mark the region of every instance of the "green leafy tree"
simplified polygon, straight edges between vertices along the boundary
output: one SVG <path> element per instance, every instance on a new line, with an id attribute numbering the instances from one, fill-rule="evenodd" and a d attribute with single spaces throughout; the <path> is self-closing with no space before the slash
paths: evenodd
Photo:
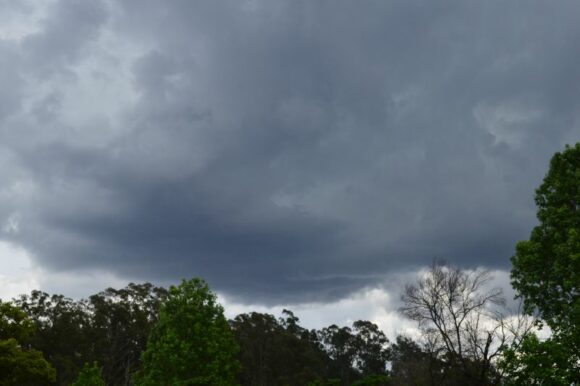
<path id="1" fill-rule="evenodd" d="M 580 142 L 573 147 L 567 146 L 564 151 L 554 155 L 550 162 L 550 168 L 541 185 L 536 191 L 535 200 L 538 209 L 537 214 L 539 225 L 533 228 L 529 240 L 520 242 L 516 245 L 516 252 L 512 259 L 513 268 L 511 274 L 513 286 L 524 300 L 525 310 L 529 313 L 538 312 L 543 321 L 551 328 L 552 334 L 546 342 L 534 341 L 532 337 L 523 351 L 513 359 L 521 360 L 522 364 L 534 360 L 528 356 L 543 353 L 545 360 L 549 360 L 549 355 L 554 354 L 553 363 L 557 363 L 561 350 L 566 350 L 569 365 L 565 370 L 554 367 L 559 374 L 564 370 L 564 379 L 566 384 L 580 384 Z M 552 375 L 546 374 L 547 379 L 551 379 Z"/>
<path id="2" fill-rule="evenodd" d="M 105 386 L 105 383 L 101 375 L 101 370 L 95 361 L 92 365 L 86 364 L 80 372 L 75 382 L 70 386 Z"/>
<path id="3" fill-rule="evenodd" d="M 568 386 L 572 384 L 570 381 L 570 373 L 569 369 L 573 367 L 575 358 L 569 355 L 569 348 L 557 341 L 550 339 L 544 341 L 540 341 L 535 334 L 528 334 L 518 347 L 510 348 L 505 350 L 499 364 L 501 369 L 506 375 L 505 385 L 514 386 L 530 386 L 539 385 Z"/>
<path id="4" fill-rule="evenodd" d="M 21 342 L 28 340 L 33 333 L 35 328 L 33 321 L 29 319 L 26 313 L 16 306 L 10 303 L 0 301 L 0 340 L 12 339 L 11 338 Z"/>
<path id="5" fill-rule="evenodd" d="M 0 386 L 23 386 L 32 385 L 39 386 L 52 384 L 55 379 L 55 370 L 43 357 L 42 353 L 36 350 L 23 348 L 23 344 L 28 340 L 33 333 L 34 329 L 34 323 L 26 317 L 26 313 L 10 303 L 5 303 L 0 301 Z"/>
<path id="6" fill-rule="evenodd" d="M 142 356 L 142 370 L 136 377 L 136 385 L 168 386 L 181 385 L 210 385 L 223 386 L 236 384 L 235 377 L 239 367 L 237 356 L 238 349 L 228 323 L 223 314 L 223 307 L 217 303 L 216 296 L 210 291 L 208 285 L 201 279 L 196 278 L 188 280 L 183 280 L 180 286 L 170 286 L 168 297 L 161 308 L 158 321 L 151 333 L 145 351 Z"/>

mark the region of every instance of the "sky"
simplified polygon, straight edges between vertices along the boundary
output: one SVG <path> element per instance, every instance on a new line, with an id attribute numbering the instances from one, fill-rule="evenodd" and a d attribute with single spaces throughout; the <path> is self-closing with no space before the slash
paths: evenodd
<path id="1" fill-rule="evenodd" d="M 484 268 L 496 273 L 497 283 L 509 293 L 510 259 L 517 241 L 527 238 L 536 221 L 533 194 L 547 170 L 550 156 L 580 139 L 580 3 L 573 1 L 484 1 L 209 0 L 205 1 L 103 0 L 0 0 L 0 298 L 6 299 L 36 288 L 73 297 L 87 296 L 109 286 L 120 287 L 131 281 L 168 285 L 193 276 L 204 277 L 223 300 L 230 315 L 252 309 L 275 313 L 290 305 L 310 326 L 370 318 L 392 333 L 410 327 L 396 312 L 401 289 L 436 257 L 467 269 Z"/>

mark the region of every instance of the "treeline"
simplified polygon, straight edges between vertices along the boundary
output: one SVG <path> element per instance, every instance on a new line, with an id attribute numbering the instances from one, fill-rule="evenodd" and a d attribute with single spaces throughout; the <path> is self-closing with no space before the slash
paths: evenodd
<path id="1" fill-rule="evenodd" d="M 132 284 L 122 289 L 111 288 L 82 300 L 76 301 L 61 295 L 51 295 L 38 291 L 20 297 L 9 303 L 3 303 L 1 339 L 16 339 L 23 352 L 39 352 L 55 371 L 54 385 L 70 385 L 77 379 L 85 364 L 97 363 L 105 385 L 132 385 L 135 375 L 143 368 L 141 359 L 152 331 L 158 323 L 160 309 L 164 304 L 167 309 L 169 290 L 149 284 Z M 204 299 L 190 315 L 192 326 L 204 322 L 199 327 L 198 346 L 216 344 L 223 350 L 223 337 L 231 333 L 235 348 L 234 358 L 227 358 L 235 365 L 235 382 L 244 385 L 284 385 L 331 384 L 349 385 L 359 384 L 365 378 L 386 384 L 388 371 L 386 365 L 393 353 L 399 358 L 395 367 L 405 368 L 404 361 L 411 360 L 410 349 L 419 350 L 417 345 L 402 337 L 399 344 L 390 345 L 387 338 L 377 325 L 367 321 L 357 321 L 351 326 L 331 326 L 318 330 L 308 330 L 300 325 L 298 317 L 288 310 L 284 310 L 281 317 L 255 312 L 239 315 L 227 322 L 227 330 L 212 333 L 216 319 L 202 320 L 201 315 L 211 309 L 221 312 L 219 305 L 207 306 L 207 300 L 214 298 L 210 291 L 199 294 L 206 284 L 194 278 L 197 288 L 190 300 L 202 295 Z M 27 381 L 34 385 L 52 384 L 49 371 Z M 18 325 L 29 332 L 18 335 Z M 175 314 L 186 312 L 185 308 L 175 309 Z M 216 358 L 199 358 L 209 363 Z M 32 362 L 28 361 L 23 365 L 31 366 Z M 5 371 L 0 379 L 10 372 Z M 25 319 L 27 326 L 21 326 Z"/>
<path id="2" fill-rule="evenodd" d="M 402 298 L 404 305 L 399 311 L 418 322 L 423 335 L 418 342 L 402 335 L 391 343 L 377 325 L 360 319 L 349 326 L 332 325 L 318 330 L 304 328 L 293 312 L 285 309 L 280 317 L 254 312 L 239 315 L 228 321 L 216 297 L 202 279 L 193 278 L 166 289 L 149 284 L 130 284 L 122 289 L 109 289 L 79 301 L 38 291 L 1 304 L 0 342 L 10 342 L 12 353 L 0 352 L 0 385 L 176 385 L 321 386 L 472 385 L 477 386 L 506 384 L 509 380 L 499 359 L 503 350 L 516 347 L 529 332 L 530 323 L 521 323 L 520 317 L 507 319 L 500 315 L 498 306 L 503 302 L 499 291 L 484 288 L 489 275 L 486 271 L 467 271 L 434 263 L 424 276 L 406 286 Z"/>

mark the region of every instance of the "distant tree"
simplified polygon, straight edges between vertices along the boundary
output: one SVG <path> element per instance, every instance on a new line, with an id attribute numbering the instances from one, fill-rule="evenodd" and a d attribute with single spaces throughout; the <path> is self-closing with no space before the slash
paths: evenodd
<path id="1" fill-rule="evenodd" d="M 168 297 L 161 307 L 158 321 L 150 334 L 146 349 L 142 356 L 142 370 L 136 377 L 136 384 L 156 386 L 167 385 L 235 385 L 235 376 L 239 367 L 237 356 L 238 349 L 227 321 L 223 314 L 223 308 L 217 302 L 216 296 L 210 291 L 208 286 L 203 280 L 195 278 L 190 280 L 183 280 L 180 286 L 170 286 Z"/>
<path id="2" fill-rule="evenodd" d="M 55 370 L 43 357 L 41 352 L 31 349 L 23 348 L 23 344 L 28 340 L 34 329 L 34 323 L 29 320 L 24 312 L 17 307 L 9 303 L 0 302 L 0 386 L 36 386 L 49 385 L 53 383 L 55 379 Z"/>
<path id="3" fill-rule="evenodd" d="M 101 370 L 95 361 L 92 365 L 86 364 L 80 372 L 75 382 L 70 386 L 104 386 L 106 385 L 101 375 Z"/>
<path id="4" fill-rule="evenodd" d="M 355 360 L 357 352 L 357 344 L 356 337 L 353 333 L 351 327 L 340 327 L 334 324 L 323 329 L 319 332 L 321 339 L 330 358 L 329 369 L 329 378 L 336 378 L 341 380 L 341 385 L 349 385 L 354 380 L 359 378 L 360 372 L 354 368 Z"/>
<path id="5" fill-rule="evenodd" d="M 376 324 L 369 321 L 360 320 L 353 323 L 353 331 L 355 335 L 355 340 L 356 354 L 355 358 L 356 366 L 362 373 L 365 377 L 376 375 L 387 375 L 386 364 L 390 358 L 389 341 L 385 335 Z M 377 376 L 375 379 L 379 379 Z"/>
<path id="6" fill-rule="evenodd" d="M 166 297 L 167 291 L 149 283 L 139 284 L 130 283 L 127 287 L 120 289 L 109 288 L 84 300 L 75 301 L 62 295 L 52 295 L 39 291 L 32 291 L 30 295 L 23 295 L 15 302 L 28 316 L 35 326 L 35 331 L 27 342 L 28 346 L 42 351 L 48 360 L 57 370 L 56 385 L 69 385 L 76 379 L 84 364 L 96 361 L 102 365 L 102 375 L 107 385 L 116 386 L 131 384 L 131 375 L 140 368 L 140 354 L 145 349 L 149 333 L 156 322 L 161 301 Z"/>
<path id="7" fill-rule="evenodd" d="M 520 242 L 516 245 L 516 254 L 512 258 L 512 284 L 524 301 L 525 309 L 530 314 L 537 311 L 545 323 L 551 328 L 552 334 L 548 341 L 542 342 L 530 338 L 513 360 L 521 360 L 521 366 L 531 369 L 526 363 L 533 363 L 540 354 L 544 360 L 558 365 L 541 371 L 547 382 L 553 382 L 553 378 L 562 379 L 563 384 L 580 384 L 580 142 L 573 147 L 567 146 L 563 152 L 557 153 L 551 158 L 549 170 L 542 183 L 536 191 L 535 200 L 538 209 L 537 214 L 539 225 L 533 228 L 529 240 Z M 540 372 L 535 372 L 534 382 L 541 382 Z M 561 361 L 563 352 L 569 360 Z"/>
<path id="8" fill-rule="evenodd" d="M 253 312 L 248 314 L 242 314 L 237 316 L 230 322 L 240 349 L 240 358 L 241 368 L 239 379 L 241 385 L 264 386 L 291 385 L 303 385 L 324 379 L 325 369 L 325 355 L 316 339 L 316 334 L 303 328 L 299 324 L 299 319 L 290 311 L 284 310 L 284 318 L 277 319 L 272 315 Z"/>
<path id="9" fill-rule="evenodd" d="M 418 386 L 435 385 L 439 383 L 441 368 L 438 363 L 438 359 L 425 350 L 418 344 L 408 337 L 397 336 L 396 343 L 391 346 L 391 386 Z"/>
<path id="10" fill-rule="evenodd" d="M 91 315 L 88 311 L 86 302 L 73 300 L 62 295 L 50 295 L 41 291 L 33 290 L 30 295 L 22 295 L 15 302 L 28 316 L 34 323 L 35 331 L 28 341 L 27 345 L 43 352 L 46 358 L 56 370 L 56 385 L 70 385 L 77 376 L 84 363 L 94 360 L 93 351 L 94 340 L 91 339 Z"/>
<path id="11" fill-rule="evenodd" d="M 467 384 L 475 386 L 482 385 L 497 384 L 500 380 L 495 368 L 495 362 L 504 347 L 520 339 L 529 328 L 520 318 L 516 324 L 511 323 L 501 311 L 505 301 L 500 289 L 487 289 L 490 278 L 489 272 L 481 270 L 469 271 L 434 263 L 424 275 L 415 283 L 407 285 L 402 296 L 403 306 L 401 310 L 404 315 L 418 322 L 429 351 L 442 365 L 442 374 L 446 381 L 440 384 Z"/>
<path id="12" fill-rule="evenodd" d="M 283 317 L 279 318 L 279 322 L 286 332 L 285 336 L 281 344 L 283 348 L 283 356 L 287 357 L 286 364 L 287 374 L 280 378 L 281 384 L 290 385 L 303 385 L 315 379 L 320 379 L 324 377 L 325 364 L 326 356 L 323 350 L 317 334 L 315 330 L 309 330 L 304 328 L 299 325 L 299 318 L 292 311 L 284 309 L 282 312 Z"/>
<path id="13" fill-rule="evenodd" d="M 130 283 L 125 288 L 119 289 L 110 288 L 89 297 L 88 306 L 91 315 L 89 336 L 93 344 L 93 352 L 91 358 L 102 365 L 102 376 L 107 385 L 114 386 L 121 386 L 129 384 L 133 374 L 141 367 L 140 356 L 146 347 L 148 337 L 157 320 L 161 303 L 167 296 L 167 292 L 164 288 L 156 287 L 149 283 L 138 284 Z"/>

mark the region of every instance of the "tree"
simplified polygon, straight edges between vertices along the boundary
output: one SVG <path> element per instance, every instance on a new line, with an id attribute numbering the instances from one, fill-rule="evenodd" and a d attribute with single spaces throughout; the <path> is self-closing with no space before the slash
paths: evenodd
<path id="1" fill-rule="evenodd" d="M 277 319 L 272 315 L 253 312 L 239 315 L 230 322 L 240 349 L 240 360 L 242 367 L 239 377 L 240 385 L 265 386 L 288 385 L 304 385 L 324 378 L 326 357 L 316 338 L 316 334 L 303 328 L 299 324 L 299 320 L 291 311 L 283 310 L 285 318 Z"/>
<path id="2" fill-rule="evenodd" d="M 29 319 L 24 311 L 10 303 L 0 301 L 0 340 L 13 339 L 20 342 L 28 340 L 34 331 L 34 325 L 33 321 Z"/>
<path id="3" fill-rule="evenodd" d="M 33 290 L 30 295 L 22 295 L 14 303 L 23 310 L 34 324 L 35 328 L 34 333 L 27 342 L 27 345 L 43 352 L 47 360 L 56 370 L 56 385 L 68 385 L 72 383 L 85 362 L 89 362 L 95 359 L 93 355 L 93 346 L 95 342 L 91 333 L 91 316 L 87 309 L 87 304 L 83 301 L 75 301 L 62 295 L 50 295 L 44 292 Z"/>
<path id="4" fill-rule="evenodd" d="M 107 385 L 113 386 L 130 384 L 132 375 L 140 368 L 140 356 L 146 345 L 149 333 L 156 322 L 161 301 L 166 297 L 166 290 L 148 283 L 140 284 L 129 283 L 125 288 L 117 289 L 109 288 L 85 299 L 76 301 L 61 295 L 52 295 L 39 291 L 32 291 L 30 295 L 23 295 L 15 302 L 26 314 L 35 327 L 35 331 L 26 344 L 43 352 L 47 359 L 57 370 L 56 384 L 61 385 L 69 385 L 76 379 L 84 364 L 96 362 L 102 365 L 102 375 Z"/>
<path id="5" fill-rule="evenodd" d="M 441 384 L 453 384 L 486 385 L 499 382 L 494 366 L 494 361 L 504 347 L 519 339 L 527 329 L 526 324 L 521 324 L 521 320 L 514 326 L 508 322 L 501 310 L 505 302 L 500 289 L 488 289 L 487 285 L 491 277 L 488 271 L 482 270 L 469 271 L 434 263 L 425 274 L 416 283 L 407 285 L 401 300 L 404 304 L 401 310 L 404 315 L 418 322 L 429 353 L 442 364 L 442 377 Z M 451 382 L 451 377 L 458 380 Z"/>
<path id="6" fill-rule="evenodd" d="M 203 280 L 195 278 L 190 280 L 183 280 L 179 286 L 171 286 L 166 300 L 161 307 L 158 321 L 151 333 L 146 349 L 141 358 L 143 368 L 136 378 L 136 385 L 234 385 L 236 373 L 239 367 L 237 356 L 238 349 L 227 321 L 224 316 L 222 306 L 217 303 L 217 299 Z"/>
<path id="7" fill-rule="evenodd" d="M 570 360 L 564 376 L 564 382 L 580 384 L 580 142 L 573 147 L 567 146 L 563 152 L 557 153 L 551 158 L 549 170 L 540 186 L 536 191 L 535 200 L 539 225 L 533 228 L 529 240 L 519 242 L 516 246 L 516 252 L 512 259 L 513 268 L 511 273 L 512 285 L 523 299 L 526 312 L 531 313 L 537 311 L 545 323 L 551 328 L 552 336 L 545 342 L 534 342 L 530 340 L 525 351 L 515 358 L 520 358 L 523 363 L 531 359 L 529 355 L 555 353 L 557 357 L 563 349 Z M 557 358 L 553 358 L 553 362 L 557 363 Z"/>
<path id="8" fill-rule="evenodd" d="M 359 372 L 353 367 L 357 352 L 357 345 L 356 338 L 350 327 L 340 327 L 334 324 L 325 328 L 320 331 L 321 339 L 331 360 L 330 362 L 329 377 L 336 378 L 341 380 L 341 385 L 349 385 L 353 379 L 359 378 Z"/>
<path id="9" fill-rule="evenodd" d="M 505 385 L 514 386 L 529 386 L 538 385 L 567 386 L 577 383 L 572 383 L 569 369 L 574 367 L 576 358 L 569 353 L 569 349 L 554 339 L 549 339 L 544 341 L 540 341 L 535 334 L 528 334 L 519 347 L 511 347 L 505 350 L 499 365 L 506 376 L 506 380 Z"/>
<path id="10" fill-rule="evenodd" d="M 0 302 L 0 386 L 51 385 L 55 379 L 55 370 L 43 357 L 41 352 L 30 349 L 24 349 L 21 344 L 28 340 L 34 329 L 34 325 L 32 321 L 28 319 L 25 313 L 17 307 L 9 303 Z"/>
<path id="11" fill-rule="evenodd" d="M 95 361 L 90 367 L 87 362 L 79 374 L 75 382 L 70 386 L 104 386 L 106 385 L 102 378 L 101 374 L 101 370 Z"/>
<path id="12" fill-rule="evenodd" d="M 159 309 L 163 300 L 167 295 L 167 291 L 150 283 L 138 284 L 130 283 L 125 288 L 119 289 L 109 288 L 97 294 L 90 296 L 88 306 L 90 313 L 90 337 L 93 344 L 93 352 L 92 359 L 98 361 L 102 366 L 102 376 L 107 385 L 126 385 L 130 383 L 132 375 L 141 367 L 140 356 L 146 347 L 148 337 L 157 320 Z"/>
<path id="13" fill-rule="evenodd" d="M 361 371 L 362 375 L 366 377 L 371 376 L 387 375 L 386 367 L 386 363 L 390 358 L 390 351 L 388 347 L 389 340 L 376 324 L 369 321 L 360 320 L 353 323 L 353 331 L 355 334 L 356 355 L 355 360 L 357 368 Z"/>
<path id="14" fill-rule="evenodd" d="M 440 373 L 437 359 L 432 357 L 429 352 L 422 349 L 418 344 L 408 337 L 401 336 L 397 336 L 396 343 L 391 346 L 391 382 L 392 386 L 419 386 L 436 384 Z"/>

